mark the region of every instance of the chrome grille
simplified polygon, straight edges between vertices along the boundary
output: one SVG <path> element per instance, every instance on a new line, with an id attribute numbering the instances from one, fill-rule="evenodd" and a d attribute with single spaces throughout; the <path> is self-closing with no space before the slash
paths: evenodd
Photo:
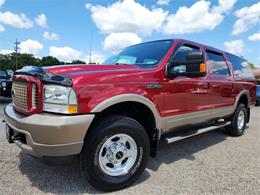
<path id="1" fill-rule="evenodd" d="M 15 106 L 19 108 L 27 111 L 28 110 L 27 91 L 27 82 L 13 81 L 12 89 L 13 97 L 13 102 Z"/>
<path id="2" fill-rule="evenodd" d="M 39 103 L 38 94 L 38 88 L 36 84 L 33 84 L 32 87 L 32 106 L 33 108 L 37 108 Z"/>

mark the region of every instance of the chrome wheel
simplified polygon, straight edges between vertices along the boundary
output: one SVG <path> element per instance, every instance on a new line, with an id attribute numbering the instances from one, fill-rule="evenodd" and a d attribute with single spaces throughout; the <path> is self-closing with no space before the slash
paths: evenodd
<path id="1" fill-rule="evenodd" d="M 243 110 L 241 110 L 238 115 L 237 126 L 239 130 L 242 130 L 244 126 L 245 120 L 245 112 L 244 114 Z"/>
<path id="2" fill-rule="evenodd" d="M 101 147 L 99 153 L 99 165 L 102 171 L 108 175 L 111 176 L 119 176 L 126 175 L 133 166 L 135 164 L 137 157 L 137 145 L 133 138 L 128 135 L 124 134 L 116 134 L 107 139 L 103 145 Z"/>

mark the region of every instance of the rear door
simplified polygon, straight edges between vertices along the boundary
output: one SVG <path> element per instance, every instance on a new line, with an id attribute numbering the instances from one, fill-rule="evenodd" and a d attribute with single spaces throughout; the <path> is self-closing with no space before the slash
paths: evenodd
<path id="1" fill-rule="evenodd" d="M 214 108 L 212 109 L 229 107 L 233 105 L 233 89 L 232 84 L 233 78 L 231 72 L 223 54 L 222 52 L 206 49 L 205 54 L 206 52 L 207 60 L 207 66 L 209 66 L 210 70 L 210 74 L 209 91 L 210 97 L 208 101 L 210 101 L 211 107 Z"/>

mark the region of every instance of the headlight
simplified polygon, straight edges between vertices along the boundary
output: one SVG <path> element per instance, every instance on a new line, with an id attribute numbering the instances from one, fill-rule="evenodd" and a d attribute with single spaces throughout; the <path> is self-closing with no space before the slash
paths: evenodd
<path id="1" fill-rule="evenodd" d="M 59 113 L 70 114 L 74 114 L 78 112 L 78 104 L 76 94 L 74 90 L 70 87 L 66 87 L 57 85 L 45 85 L 44 88 L 44 97 L 43 110 L 45 111 Z"/>
<path id="2" fill-rule="evenodd" d="M 1 86 L 2 84 L 2 87 L 6 87 L 7 85 L 7 83 L 6 82 L 2 82 Z"/>

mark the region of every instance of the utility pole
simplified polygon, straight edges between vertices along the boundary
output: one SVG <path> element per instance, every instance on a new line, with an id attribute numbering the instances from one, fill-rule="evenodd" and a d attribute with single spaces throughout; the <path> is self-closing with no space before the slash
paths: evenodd
<path id="1" fill-rule="evenodd" d="M 20 48 L 19 47 L 20 41 L 19 43 L 17 39 L 16 38 L 14 50 L 15 50 L 15 54 L 16 68 L 17 71 L 18 65 L 17 63 L 18 63 L 17 59 L 18 55 L 18 51 Z"/>

